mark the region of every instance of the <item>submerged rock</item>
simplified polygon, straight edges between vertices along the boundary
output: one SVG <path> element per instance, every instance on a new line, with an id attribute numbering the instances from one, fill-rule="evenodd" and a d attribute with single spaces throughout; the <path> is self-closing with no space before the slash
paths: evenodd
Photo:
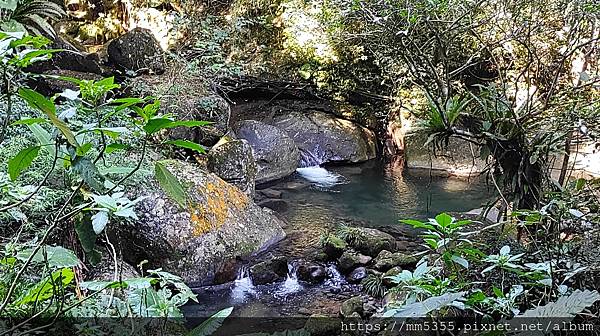
<path id="1" fill-rule="evenodd" d="M 153 73 L 160 74 L 164 72 L 166 67 L 163 52 L 158 42 L 150 30 L 141 28 L 136 28 L 120 37 L 115 39 L 110 42 L 107 49 L 108 59 L 110 63 L 123 70 L 136 72 L 142 70 L 150 71 Z"/>
<path id="2" fill-rule="evenodd" d="M 288 273 L 288 266 L 286 257 L 278 256 L 280 257 L 274 257 L 269 260 L 258 263 L 254 265 L 250 268 L 250 277 L 255 285 L 262 285 L 275 282 L 284 280 Z"/>
<path id="3" fill-rule="evenodd" d="M 195 165 L 170 159 L 165 165 L 179 180 L 186 191 L 188 200 L 184 207 L 176 203 L 162 191 L 157 182 L 152 180 L 142 186 L 141 196 L 147 197 L 137 205 L 136 209 L 139 219 L 134 222 L 120 224 L 114 241 L 119 243 L 126 261 L 134 265 L 148 259 L 148 267 L 161 268 L 180 276 L 191 285 L 208 285 L 214 283 L 216 275 L 223 270 L 228 270 L 227 265 L 238 258 L 246 258 L 281 240 L 285 236 L 281 221 L 269 211 L 264 210 L 253 203 L 251 199 L 237 188 L 227 183 L 214 174 L 210 173 Z"/>
<path id="4" fill-rule="evenodd" d="M 302 263 L 298 268 L 297 273 L 298 279 L 304 281 L 315 284 L 324 281 L 327 277 L 327 270 L 321 265 L 314 263 Z"/>
<path id="5" fill-rule="evenodd" d="M 254 120 L 245 120 L 237 124 L 235 130 L 238 137 L 247 140 L 252 148 L 258 169 L 256 181 L 258 184 L 280 179 L 290 175 L 295 171 L 298 166 L 300 158 L 300 153 L 294 141 L 283 131 L 273 126 Z"/>
<path id="6" fill-rule="evenodd" d="M 244 140 L 232 140 L 220 142 L 211 149 L 208 156 L 208 169 L 216 174 L 224 180 L 236 186 L 245 193 L 250 196 L 254 196 L 255 187 L 256 167 L 250 145 Z"/>
<path id="7" fill-rule="evenodd" d="M 335 117 L 326 113 L 314 111 L 306 113 L 294 112 L 287 115 L 278 117 L 274 120 L 273 125 L 285 131 L 294 141 L 300 150 L 302 157 L 301 167 L 313 166 L 331 162 L 348 162 L 353 163 L 365 161 L 376 157 L 376 137 L 372 131 L 353 122 Z"/>
<path id="8" fill-rule="evenodd" d="M 386 250 L 382 250 L 374 260 L 374 268 L 380 271 L 384 272 L 396 266 L 399 266 L 404 268 L 408 266 L 415 266 L 418 260 L 417 258 L 407 254 L 399 252 L 393 253 Z"/>

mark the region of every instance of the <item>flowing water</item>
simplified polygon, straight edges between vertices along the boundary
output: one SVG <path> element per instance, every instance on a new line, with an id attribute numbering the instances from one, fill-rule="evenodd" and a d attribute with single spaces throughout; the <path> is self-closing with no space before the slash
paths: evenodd
<path id="1" fill-rule="evenodd" d="M 261 257 L 266 259 L 271 255 L 285 255 L 289 262 L 289 273 L 285 281 L 269 285 L 255 286 L 249 278 L 247 266 L 241 266 L 237 280 L 227 285 L 198 289 L 200 304 L 185 308 L 187 316 L 207 316 L 222 308 L 235 306 L 234 316 L 250 317 L 293 316 L 302 310 L 326 314 L 336 314 L 340 301 L 356 293 L 356 286 L 347 284 L 343 275 L 338 272 L 334 265 L 327 265 L 328 280 L 320 285 L 311 285 L 300 282 L 296 276 L 296 261 L 309 255 L 316 249 L 320 235 L 324 232 L 335 229 L 339 224 L 375 227 L 399 237 L 414 237 L 414 233 L 405 226 L 398 223 L 399 219 L 412 218 L 424 219 L 443 211 L 454 212 L 463 212 L 480 207 L 492 196 L 491 190 L 479 179 L 468 180 L 429 177 L 428 172 L 409 172 L 393 166 L 374 161 L 359 165 L 332 167 L 300 167 L 295 175 L 270 187 L 284 191 L 282 198 L 288 203 L 288 208 L 280 214 L 287 222 L 286 231 L 287 237 Z"/>

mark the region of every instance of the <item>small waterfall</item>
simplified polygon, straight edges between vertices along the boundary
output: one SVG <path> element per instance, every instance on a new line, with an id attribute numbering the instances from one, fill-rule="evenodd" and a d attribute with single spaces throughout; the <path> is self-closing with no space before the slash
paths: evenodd
<path id="1" fill-rule="evenodd" d="M 322 151 L 318 145 L 317 145 L 312 152 L 301 150 L 301 156 L 299 164 L 299 167 L 303 168 L 315 166 L 319 166 L 320 164 L 324 163 L 323 155 Z"/>
<path id="2" fill-rule="evenodd" d="M 236 279 L 231 290 L 231 297 L 234 302 L 244 302 L 248 298 L 253 296 L 257 293 L 254 285 L 249 275 L 249 267 L 246 265 L 242 265 L 238 271 L 238 274 Z"/>
<path id="3" fill-rule="evenodd" d="M 288 274 L 285 281 L 281 285 L 278 289 L 275 294 L 276 297 L 280 297 L 285 298 L 286 295 L 298 292 L 298 291 L 302 290 L 303 286 L 299 282 L 297 278 L 297 272 L 298 266 L 297 262 L 289 262 L 288 265 Z"/>
<path id="4" fill-rule="evenodd" d="M 345 182 L 344 178 L 342 175 L 328 171 L 327 169 L 317 166 L 310 166 L 312 167 L 297 168 L 297 172 L 304 178 L 312 182 L 316 185 L 320 187 L 328 188 Z"/>
<path id="5" fill-rule="evenodd" d="M 327 266 L 326 270 L 327 270 L 328 279 L 325 281 L 324 285 L 329 287 L 340 288 L 341 288 L 342 285 L 346 283 L 346 279 L 345 278 L 339 271 L 336 267 L 336 266 L 332 264 Z"/>

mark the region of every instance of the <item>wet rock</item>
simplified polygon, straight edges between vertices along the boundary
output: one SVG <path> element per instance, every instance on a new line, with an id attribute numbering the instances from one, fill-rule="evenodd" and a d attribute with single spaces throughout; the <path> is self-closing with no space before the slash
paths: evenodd
<path id="1" fill-rule="evenodd" d="M 368 129 L 348 120 L 341 119 L 326 113 L 314 111 L 305 113 L 295 112 L 274 119 L 273 125 L 285 131 L 294 141 L 300 150 L 302 156 L 303 166 L 310 166 L 330 162 L 362 162 L 376 157 L 376 138 L 374 133 Z"/>
<path id="2" fill-rule="evenodd" d="M 347 278 L 350 283 L 360 283 L 363 279 L 367 277 L 367 269 L 364 267 L 359 267 L 355 269 L 354 269 Z"/>
<path id="3" fill-rule="evenodd" d="M 307 331 L 311 336 L 332 336 L 339 335 L 341 331 L 340 324 L 342 320 L 329 316 L 317 314 L 312 314 L 309 318 L 305 324 L 303 329 Z"/>
<path id="4" fill-rule="evenodd" d="M 404 267 L 412 266 L 416 265 L 418 259 L 410 255 L 400 252 L 393 253 L 386 250 L 382 250 L 374 260 L 374 268 L 380 271 L 384 272 L 392 268 L 397 266 Z"/>
<path id="5" fill-rule="evenodd" d="M 370 256 L 366 256 L 351 250 L 349 250 L 344 252 L 338 260 L 338 267 L 340 271 L 346 273 L 359 266 L 365 265 L 369 263 L 372 259 Z"/>
<path id="6" fill-rule="evenodd" d="M 267 199 L 260 201 L 256 204 L 262 207 L 266 207 L 280 213 L 286 211 L 289 207 L 289 205 L 287 201 L 280 199 Z"/>
<path id="7" fill-rule="evenodd" d="M 397 266 L 390 269 L 383 274 L 383 278 L 382 281 L 383 285 L 389 288 L 396 286 L 396 282 L 395 284 L 389 277 L 392 277 L 397 275 L 401 273 L 402 272 L 402 268 L 398 266 Z"/>
<path id="8" fill-rule="evenodd" d="M 377 307 L 373 304 L 369 302 L 367 303 L 365 303 L 363 307 L 364 309 L 364 313 L 362 314 L 366 317 L 370 317 L 377 313 Z"/>
<path id="9" fill-rule="evenodd" d="M 216 285 L 227 283 L 235 280 L 238 274 L 238 262 L 234 259 L 223 262 L 215 271 L 215 274 L 213 283 Z"/>
<path id="10" fill-rule="evenodd" d="M 245 140 L 236 140 L 231 139 L 220 142 L 211 149 L 208 155 L 208 169 L 216 174 L 224 180 L 234 185 L 249 196 L 253 196 L 255 188 L 256 167 L 250 146 Z"/>
<path id="11" fill-rule="evenodd" d="M 145 72 L 149 71 L 156 74 L 162 74 L 165 70 L 166 66 L 163 53 L 160 45 L 150 30 L 141 28 L 136 28 L 120 37 L 111 41 L 108 46 L 107 52 L 109 62 L 121 70 L 135 72 L 141 71 Z"/>
<path id="12" fill-rule="evenodd" d="M 323 251 L 331 261 L 340 257 L 348 247 L 346 242 L 340 238 L 332 234 L 328 234 L 326 238 L 322 242 Z"/>
<path id="13" fill-rule="evenodd" d="M 361 296 L 357 296 L 349 299 L 345 301 L 341 304 L 340 311 L 341 316 L 346 317 L 353 317 L 352 314 L 358 314 L 359 318 L 364 312 L 363 300 Z"/>
<path id="14" fill-rule="evenodd" d="M 355 239 L 349 243 L 355 250 L 372 257 L 376 257 L 382 250 L 392 250 L 395 248 L 396 244 L 394 237 L 389 234 L 376 229 L 368 228 L 360 228 L 356 227 L 352 229 L 358 231 L 359 239 Z"/>
<path id="15" fill-rule="evenodd" d="M 216 272 L 232 259 L 245 258 L 272 245 L 286 236 L 281 227 L 283 223 L 270 212 L 256 206 L 248 196 L 235 187 L 196 165 L 174 160 L 165 161 L 166 168 L 180 180 L 187 193 L 187 202 L 184 207 L 177 203 L 163 191 L 154 179 L 141 182 L 136 189 L 139 196 L 146 196 L 135 208 L 140 219 L 130 223 L 123 222 L 116 228 L 118 232 L 111 240 L 119 244 L 125 260 L 131 264 L 137 264 L 144 260 L 148 260 L 148 268 L 161 268 L 182 277 L 185 282 L 193 286 L 213 284 Z"/>
<path id="16" fill-rule="evenodd" d="M 261 262 L 252 266 L 250 269 L 250 277 L 255 285 L 261 285 L 275 282 L 284 280 L 287 275 L 288 271 L 287 259 L 281 256 L 279 257 L 274 257 L 269 260 Z"/>
<path id="17" fill-rule="evenodd" d="M 327 272 L 325 268 L 321 265 L 314 263 L 302 263 L 298 268 L 297 273 L 298 279 L 304 281 L 314 284 L 320 283 L 327 278 Z"/>
<path id="18" fill-rule="evenodd" d="M 300 160 L 300 153 L 294 141 L 283 131 L 273 126 L 254 120 L 245 120 L 237 124 L 235 130 L 238 137 L 248 141 L 252 148 L 258 169 L 257 176 L 257 184 L 277 180 L 290 175 L 295 172 Z"/>
<path id="19" fill-rule="evenodd" d="M 269 188 L 267 189 L 263 189 L 257 192 L 259 193 L 263 196 L 267 198 L 271 198 L 273 199 L 282 197 L 282 191 Z"/>

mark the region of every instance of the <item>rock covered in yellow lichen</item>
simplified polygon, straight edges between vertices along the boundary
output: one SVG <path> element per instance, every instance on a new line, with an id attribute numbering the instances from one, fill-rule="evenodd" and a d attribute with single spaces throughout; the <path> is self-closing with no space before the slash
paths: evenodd
<path id="1" fill-rule="evenodd" d="M 172 160 L 165 165 L 180 180 L 188 195 L 188 207 L 182 208 L 173 201 L 161 190 L 156 181 L 149 181 L 143 188 L 143 195 L 148 197 L 139 203 L 137 211 L 141 219 L 135 223 L 123 225 L 119 231 L 119 236 L 126 260 L 134 264 L 147 259 L 152 267 L 161 267 L 183 277 L 190 284 L 212 284 L 223 272 L 231 273 L 226 268 L 231 267 L 233 260 L 245 257 L 264 249 L 283 238 L 282 222 L 270 211 L 255 205 L 251 199 L 237 188 L 227 183 L 215 175 L 193 164 Z"/>

